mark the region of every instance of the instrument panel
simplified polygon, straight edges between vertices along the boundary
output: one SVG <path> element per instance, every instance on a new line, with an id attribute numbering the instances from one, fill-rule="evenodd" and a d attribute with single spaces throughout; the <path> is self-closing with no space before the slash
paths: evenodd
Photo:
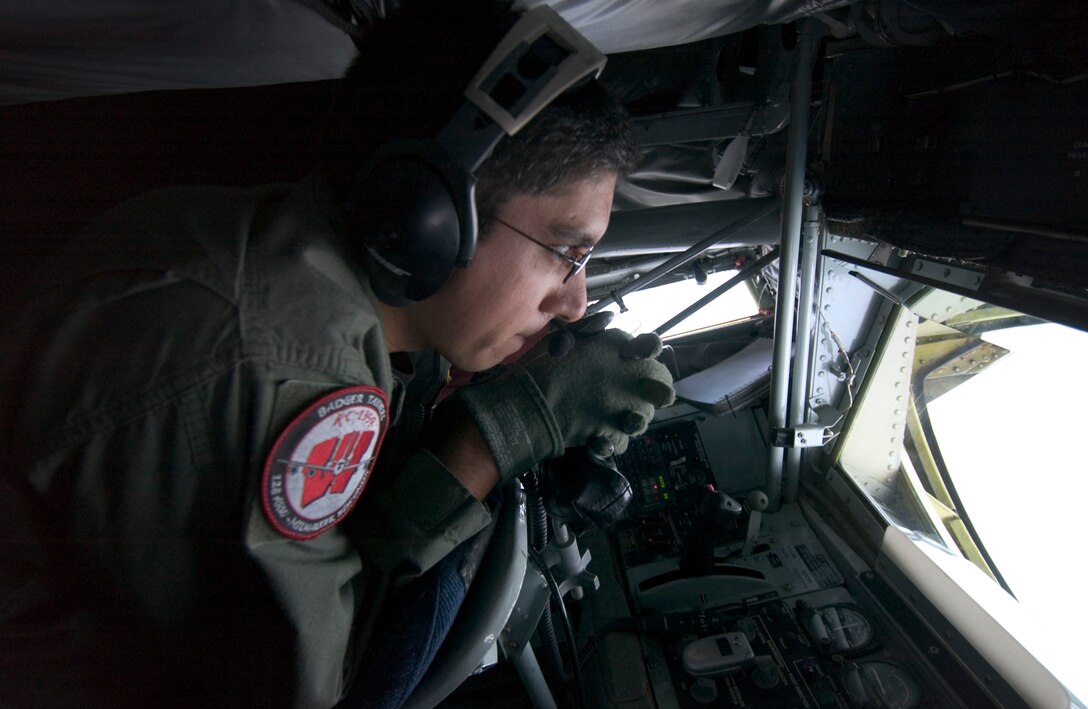
<path id="1" fill-rule="evenodd" d="M 773 513 L 752 508 L 739 490 L 727 503 L 721 498 L 730 476 L 727 467 L 707 454 L 708 422 L 684 418 L 655 426 L 616 459 L 635 492 L 627 515 L 608 535 L 609 548 L 630 614 L 626 623 L 613 623 L 611 632 L 629 632 L 636 635 L 649 690 L 644 704 L 667 709 L 685 707 L 827 707 L 907 709 L 966 706 L 947 681 L 928 664 L 926 654 L 880 602 L 872 572 L 842 568 L 827 546 L 832 533 L 826 524 L 812 522 L 799 505 L 785 505 Z"/>

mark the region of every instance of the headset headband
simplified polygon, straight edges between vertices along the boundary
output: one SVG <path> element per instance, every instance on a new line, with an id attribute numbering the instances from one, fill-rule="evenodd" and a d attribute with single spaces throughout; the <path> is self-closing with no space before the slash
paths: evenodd
<path id="1" fill-rule="evenodd" d="M 598 78 L 607 58 L 547 5 L 541 5 L 525 13 L 498 44 L 463 93 L 465 100 L 436 140 L 467 172 L 474 172 L 490 154 L 502 137 L 515 135 L 545 107 L 569 89 L 587 78 Z M 479 113 L 489 117 L 493 123 L 479 125 Z"/>

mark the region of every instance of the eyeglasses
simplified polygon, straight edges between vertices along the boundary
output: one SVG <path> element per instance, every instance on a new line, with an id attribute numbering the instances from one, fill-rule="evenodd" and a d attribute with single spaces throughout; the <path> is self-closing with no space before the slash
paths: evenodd
<path id="1" fill-rule="evenodd" d="M 594 247 L 590 247 L 577 259 L 559 249 L 573 249 L 577 247 L 566 245 L 559 247 L 549 246 L 499 218 L 492 216 L 491 219 L 503 225 L 512 231 L 529 240 L 571 265 L 571 268 L 561 283 L 565 284 L 584 269 L 592 253 Z"/>

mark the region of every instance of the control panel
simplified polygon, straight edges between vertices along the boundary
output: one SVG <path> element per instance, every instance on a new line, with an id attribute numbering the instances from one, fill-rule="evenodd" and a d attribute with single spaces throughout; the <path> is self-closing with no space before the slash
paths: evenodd
<path id="1" fill-rule="evenodd" d="M 825 546 L 826 527 L 819 536 L 799 505 L 785 505 L 771 514 L 743 489 L 730 496 L 722 491 L 730 476 L 721 461 L 709 459 L 703 439 L 707 429 L 691 420 L 678 420 L 654 427 L 616 460 L 635 492 L 626 517 L 609 533 L 611 548 L 631 614 L 623 629 L 637 634 L 654 706 L 666 708 L 707 706 L 899 708 L 964 706 L 933 671 L 862 582 L 839 569 Z"/>
<path id="2" fill-rule="evenodd" d="M 876 707 L 899 708 L 949 706 L 941 690 L 929 686 L 915 663 L 903 659 L 883 631 L 881 623 L 842 587 L 744 606 L 710 609 L 675 622 L 676 632 L 643 635 L 643 650 L 656 704 L 660 707 L 694 707 L 706 705 L 733 707 Z"/>

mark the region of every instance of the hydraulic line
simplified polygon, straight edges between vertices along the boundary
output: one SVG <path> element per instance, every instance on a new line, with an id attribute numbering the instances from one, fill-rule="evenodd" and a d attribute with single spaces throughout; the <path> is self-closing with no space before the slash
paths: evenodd
<path id="1" fill-rule="evenodd" d="M 806 423 L 809 370 L 814 322 L 814 301 L 819 277 L 817 267 L 822 244 L 819 205 L 806 206 L 802 235 L 800 271 L 800 290 L 797 300 L 797 311 L 790 385 L 788 415 L 788 425 L 793 429 Z M 786 451 L 783 492 L 784 502 L 789 503 L 796 502 L 799 491 L 799 482 L 803 451 L 799 448 L 791 448 Z"/>
<path id="2" fill-rule="evenodd" d="M 808 137 L 809 107 L 811 96 L 814 49 L 816 32 L 811 20 L 802 20 L 792 89 L 790 118 L 788 130 L 786 179 L 782 207 L 783 211 L 778 290 L 775 315 L 774 348 L 768 413 L 770 430 L 786 428 L 792 351 L 795 328 L 794 320 L 798 270 Z M 783 471 L 785 463 L 785 449 L 772 444 L 769 449 L 765 491 L 770 502 L 770 511 L 777 510 L 781 504 Z"/>

